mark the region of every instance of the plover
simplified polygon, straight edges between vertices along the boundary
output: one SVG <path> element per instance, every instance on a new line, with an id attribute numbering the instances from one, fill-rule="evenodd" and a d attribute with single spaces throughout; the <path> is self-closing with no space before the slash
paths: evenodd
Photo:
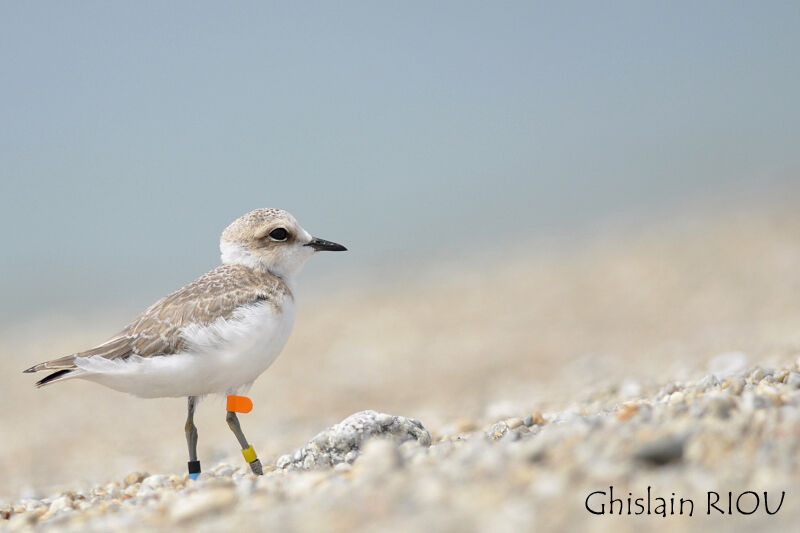
<path id="1" fill-rule="evenodd" d="M 306 261 L 318 250 L 343 251 L 345 246 L 313 237 L 301 227 L 292 215 L 280 209 L 266 208 L 253 211 L 237 219 L 224 230 L 220 239 L 221 265 L 198 279 L 155 303 L 109 340 L 91 349 L 35 365 L 23 372 L 55 370 L 35 384 L 39 387 L 73 378 L 90 380 L 116 390 L 147 398 L 164 397 L 188 397 L 188 413 L 185 430 L 189 453 L 189 474 L 194 479 L 201 470 L 196 451 L 198 434 L 192 417 L 199 398 L 211 394 L 228 395 L 227 421 L 242 448 L 242 452 L 254 473 L 261 474 L 261 464 L 241 430 L 236 412 L 247 412 L 253 404 L 243 395 L 277 357 L 289 338 L 295 318 L 294 278 Z"/>

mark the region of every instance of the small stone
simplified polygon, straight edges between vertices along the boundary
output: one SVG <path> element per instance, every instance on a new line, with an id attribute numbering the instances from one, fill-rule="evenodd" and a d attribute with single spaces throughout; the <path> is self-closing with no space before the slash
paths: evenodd
<path id="1" fill-rule="evenodd" d="M 505 422 L 509 429 L 515 429 L 523 425 L 523 421 L 519 418 L 510 418 L 506 420 L 505 421 Z"/>
<path id="2" fill-rule="evenodd" d="M 680 404 L 678 403 L 683 403 L 685 398 L 684 394 L 680 391 L 677 391 L 670 394 L 669 399 L 669 403 L 673 405 Z"/>
<path id="3" fill-rule="evenodd" d="M 792 389 L 800 389 L 800 372 L 792 371 L 786 376 L 785 381 L 786 385 Z"/>
<path id="4" fill-rule="evenodd" d="M 150 475 L 145 472 L 140 472 L 136 471 L 127 475 L 124 479 L 123 487 L 127 488 L 128 487 L 136 483 L 140 483 L 144 479 Z"/>
<path id="5" fill-rule="evenodd" d="M 758 383 L 765 378 L 769 374 L 762 368 L 757 366 L 753 369 L 748 377 L 750 382 L 754 384 Z"/>
<path id="6" fill-rule="evenodd" d="M 668 383 L 667 385 L 663 386 L 658 395 L 660 400 L 668 397 L 679 388 L 677 384 L 673 382 L 674 383 Z"/>
<path id="7" fill-rule="evenodd" d="M 498 422 L 489 429 L 487 433 L 487 437 L 494 440 L 499 439 L 505 435 L 509 430 L 508 425 L 504 422 Z"/>
<path id="8" fill-rule="evenodd" d="M 543 426 L 547 423 L 543 415 L 539 412 L 534 412 L 531 416 L 533 424 Z"/>
<path id="9" fill-rule="evenodd" d="M 528 427 L 530 427 L 534 424 L 533 417 L 531 414 L 528 414 L 523 420 L 524 425 Z"/>
<path id="10" fill-rule="evenodd" d="M 740 395 L 746 386 L 746 382 L 743 378 L 739 377 L 733 377 L 726 380 L 727 387 L 724 387 L 731 393 L 735 395 Z"/>
<path id="11" fill-rule="evenodd" d="M 114 481 L 105 485 L 104 489 L 106 494 L 110 498 L 118 498 L 121 493 L 120 486 L 118 482 Z"/>
<path id="12" fill-rule="evenodd" d="M 708 374 L 701 380 L 695 385 L 695 390 L 704 392 L 709 390 L 720 385 L 720 382 L 714 374 Z"/>
<path id="13" fill-rule="evenodd" d="M 684 452 L 685 442 L 685 438 L 671 436 L 658 439 L 641 445 L 634 455 L 635 459 L 653 465 L 660 466 L 681 459 Z"/>
<path id="14" fill-rule="evenodd" d="M 51 504 L 45 515 L 45 519 L 49 518 L 62 511 L 69 510 L 73 510 L 73 502 L 72 498 L 67 495 L 63 495 L 55 499 Z"/>

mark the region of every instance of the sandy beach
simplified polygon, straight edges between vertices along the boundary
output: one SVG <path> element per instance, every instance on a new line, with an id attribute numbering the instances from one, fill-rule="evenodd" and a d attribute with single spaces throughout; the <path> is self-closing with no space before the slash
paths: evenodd
<path id="1" fill-rule="evenodd" d="M 344 277 L 322 294 L 301 293 L 295 332 L 283 354 L 251 389 L 254 411 L 240 419 L 269 473 L 258 480 L 246 473 L 235 441 L 226 424 L 223 399 L 205 398 L 198 411 L 199 453 L 207 473 L 197 482 L 185 481 L 184 399 L 139 400 L 77 379 L 36 391 L 22 368 L 100 342 L 130 317 L 113 309 L 90 317 L 48 314 L 21 323 L 3 324 L 0 336 L 0 403 L 0 529 L 106 530 L 113 527 L 200 530 L 251 530 L 267 527 L 290 531 L 336 530 L 391 531 L 419 529 L 524 531 L 539 527 L 633 530 L 643 525 L 662 530 L 683 527 L 779 528 L 800 518 L 800 373 L 800 215 L 790 208 L 750 208 L 700 215 L 690 212 L 675 219 L 634 228 L 589 231 L 574 239 L 531 242 L 468 260 L 421 262 L 419 272 L 376 273 L 357 283 Z M 432 445 L 373 440 L 352 463 L 306 469 L 279 462 L 324 429 L 364 409 L 418 420 L 431 435 Z M 593 515 L 585 506 L 587 494 L 611 487 L 624 497 L 646 495 L 646 487 L 669 499 L 671 493 L 695 500 L 695 516 L 610 517 Z M 747 491 L 768 492 L 773 510 L 783 490 L 786 498 L 777 515 L 758 512 L 741 520 L 726 514 L 706 514 L 707 494 Z"/>

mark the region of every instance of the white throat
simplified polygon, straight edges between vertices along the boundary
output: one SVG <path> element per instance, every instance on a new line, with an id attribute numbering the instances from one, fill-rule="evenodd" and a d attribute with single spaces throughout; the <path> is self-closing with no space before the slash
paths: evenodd
<path id="1" fill-rule="evenodd" d="M 220 241 L 221 261 L 224 264 L 239 264 L 251 268 L 265 271 L 267 266 L 248 250 L 239 244 L 225 241 Z"/>
<path id="2" fill-rule="evenodd" d="M 223 264 L 239 264 L 257 270 L 267 271 L 279 277 L 293 289 L 293 279 L 313 253 L 313 249 L 301 245 L 293 247 L 286 255 L 282 256 L 280 261 L 271 261 L 266 257 L 253 252 L 240 244 L 227 241 L 220 241 L 221 260 Z"/>

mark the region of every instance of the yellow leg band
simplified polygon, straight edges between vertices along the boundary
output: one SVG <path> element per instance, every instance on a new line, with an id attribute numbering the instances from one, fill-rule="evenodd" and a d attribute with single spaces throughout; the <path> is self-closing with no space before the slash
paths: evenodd
<path id="1" fill-rule="evenodd" d="M 258 459 L 255 451 L 251 444 L 251 446 L 246 449 L 242 450 L 242 453 L 245 459 L 248 463 L 251 463 Z"/>

